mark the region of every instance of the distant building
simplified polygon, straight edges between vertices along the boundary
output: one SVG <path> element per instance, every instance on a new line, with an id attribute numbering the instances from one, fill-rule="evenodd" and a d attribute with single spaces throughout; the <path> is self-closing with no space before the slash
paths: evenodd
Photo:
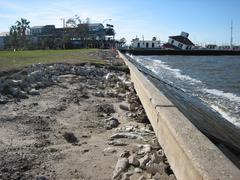
<path id="1" fill-rule="evenodd" d="M 215 44 L 209 44 L 204 47 L 207 49 L 214 50 L 218 49 L 218 46 Z"/>
<path id="2" fill-rule="evenodd" d="M 47 25 L 45 26 L 34 26 L 30 28 L 30 35 L 34 37 L 58 37 L 69 36 L 74 37 L 76 33 L 78 27 L 73 27 L 75 28 L 70 27 L 62 28 L 55 28 L 55 26 L 53 25 Z M 95 23 L 93 24 L 80 24 L 79 26 L 83 28 L 87 28 L 88 30 L 89 39 L 94 40 L 105 40 L 105 36 L 108 35 L 109 29 L 110 28 L 106 28 L 106 30 L 103 25 L 99 23 Z M 111 35 L 114 36 L 115 34 L 114 30 L 112 29 Z"/>
<path id="3" fill-rule="evenodd" d="M 232 50 L 240 50 L 240 46 L 238 45 L 237 47 L 235 44 L 232 48 L 234 49 Z"/>
<path id="4" fill-rule="evenodd" d="M 206 50 L 206 48 L 200 45 L 196 45 L 195 43 L 195 46 L 191 49 L 194 50 Z"/>
<path id="5" fill-rule="evenodd" d="M 160 41 L 156 40 L 141 40 L 138 38 L 136 38 L 132 40 L 131 45 L 132 48 L 140 48 L 155 49 L 160 48 Z"/>
<path id="6" fill-rule="evenodd" d="M 112 25 L 110 25 L 106 28 L 100 23 L 92 23 L 90 24 L 79 24 L 78 27 L 74 27 L 56 28 L 55 25 L 35 26 L 31 27 L 30 30 L 30 34 L 31 38 L 34 43 L 38 43 L 41 39 L 46 38 L 57 38 L 70 37 L 71 44 L 75 47 L 81 47 L 83 43 L 83 41 L 88 41 L 88 45 L 92 47 L 102 47 L 115 46 L 113 42 L 109 42 L 114 40 L 115 32 Z M 82 33 L 83 38 L 78 36 L 77 32 L 82 31 L 80 34 Z M 87 33 L 85 32 L 83 31 L 87 31 Z"/>
<path id="7" fill-rule="evenodd" d="M 10 34 L 7 32 L 3 32 L 1 33 L 0 34 L 0 50 L 3 50 L 5 47 L 5 43 L 6 37 Z"/>
<path id="8" fill-rule="evenodd" d="M 218 46 L 218 50 L 231 50 L 231 46 L 229 45 L 220 45 L 222 46 Z"/>
<path id="9" fill-rule="evenodd" d="M 164 44 L 162 47 L 165 49 L 176 49 L 187 50 L 191 50 L 194 46 L 194 45 L 190 39 L 188 38 L 189 34 L 185 32 L 181 32 L 181 34 L 177 36 L 169 36 L 168 43 Z"/>

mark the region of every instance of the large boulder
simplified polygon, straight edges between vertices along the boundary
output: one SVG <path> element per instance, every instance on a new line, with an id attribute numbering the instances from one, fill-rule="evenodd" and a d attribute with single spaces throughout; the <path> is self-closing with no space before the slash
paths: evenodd
<path id="1" fill-rule="evenodd" d="M 35 89 L 31 89 L 29 92 L 29 94 L 33 96 L 38 95 L 40 95 L 39 91 Z"/>
<path id="2" fill-rule="evenodd" d="M 105 113 L 109 115 L 112 113 L 116 113 L 115 112 L 114 108 L 112 104 L 103 104 L 99 105 L 96 105 L 96 109 L 98 113 L 99 112 Z"/>
<path id="3" fill-rule="evenodd" d="M 18 97 L 19 93 L 20 90 L 16 87 L 10 87 L 9 90 L 10 94 L 14 97 Z"/>
<path id="4" fill-rule="evenodd" d="M 146 164 L 151 160 L 148 154 L 145 155 L 145 156 L 140 159 L 139 160 L 140 164 L 140 168 L 145 169 L 146 169 Z"/>
<path id="5" fill-rule="evenodd" d="M 104 127 L 109 130 L 110 129 L 118 127 L 119 123 L 120 124 L 118 120 L 119 119 L 113 118 L 115 117 L 111 117 L 109 118 L 104 120 Z"/>
<path id="6" fill-rule="evenodd" d="M 6 104 L 8 102 L 8 98 L 4 96 L 0 95 L 0 104 Z"/>
<path id="7" fill-rule="evenodd" d="M 11 86 L 15 87 L 22 86 L 20 85 L 24 82 L 21 80 L 11 80 Z"/>
<path id="8" fill-rule="evenodd" d="M 142 145 L 138 145 L 138 150 L 137 154 L 139 155 L 143 155 L 148 153 L 151 152 L 151 145 L 147 144 L 140 144 Z"/>
<path id="9" fill-rule="evenodd" d="M 105 78 L 107 81 L 108 82 L 112 83 L 116 83 L 120 80 L 119 79 L 116 75 L 112 73 L 108 73 L 105 77 Z"/>
<path id="10" fill-rule="evenodd" d="M 123 172 L 128 169 L 129 163 L 128 158 L 124 158 L 120 157 L 117 162 L 117 163 L 113 172 L 113 176 L 112 179 L 114 179 L 118 178 L 121 174 Z"/>
<path id="11" fill-rule="evenodd" d="M 41 80 L 43 77 L 43 72 L 39 70 L 35 70 L 37 71 L 34 71 L 28 74 L 28 81 L 32 83 L 36 82 L 41 81 Z"/>
<path id="12" fill-rule="evenodd" d="M 129 164 L 134 166 L 137 167 L 141 164 L 140 163 L 138 159 L 137 160 L 136 155 L 132 155 L 128 158 L 129 160 Z"/>

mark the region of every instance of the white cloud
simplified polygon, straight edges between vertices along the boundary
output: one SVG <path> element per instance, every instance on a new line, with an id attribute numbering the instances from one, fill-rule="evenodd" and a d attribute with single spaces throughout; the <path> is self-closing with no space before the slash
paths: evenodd
<path id="1" fill-rule="evenodd" d="M 116 18 L 111 15 L 113 14 L 113 10 L 109 9 L 101 9 L 93 6 L 91 7 L 86 6 L 84 7 L 80 5 L 74 5 L 70 3 L 69 2 L 68 6 L 64 6 L 64 4 L 57 4 L 56 2 L 48 4 L 48 7 L 39 7 L 37 11 L 28 11 L 23 15 L 31 21 L 31 25 L 38 25 L 51 24 L 55 24 L 57 27 L 62 26 L 61 18 L 65 18 L 66 19 L 72 17 L 76 14 L 82 19 L 84 19 L 85 20 L 88 16 L 90 19 L 90 21 L 97 22 L 102 22 L 103 20 L 111 18 L 111 19 L 115 19 Z"/>
<path id="2" fill-rule="evenodd" d="M 113 19 L 109 22 L 106 21 L 105 23 L 112 23 L 115 27 L 116 33 L 117 31 L 116 38 L 118 39 L 124 37 L 130 42 L 132 38 L 135 38 L 135 36 L 142 37 L 144 34 L 146 39 L 153 38 L 151 37 L 159 34 L 150 34 L 158 31 L 159 30 L 153 28 L 149 22 L 144 19 L 138 14 L 132 13 L 131 6 L 126 9 L 124 7 L 116 6 L 106 6 L 102 3 L 98 4 L 93 4 L 94 1 L 81 3 L 75 0 L 71 1 L 60 1 L 53 0 L 48 2 L 44 1 L 40 1 L 35 3 L 23 4 L 22 7 L 18 7 L 19 4 L 7 3 L 4 4 L 5 7 L 14 10 L 14 15 L 8 15 L 10 14 L 5 15 L 0 13 L 0 20 L 4 18 L 9 20 L 9 27 L 17 20 L 21 18 L 21 17 L 26 18 L 31 22 L 30 24 L 31 26 L 52 24 L 58 27 L 62 27 L 62 23 L 61 18 L 66 18 L 72 17 L 76 14 L 82 19 L 89 17 L 91 22 L 98 22 L 102 23 L 106 19 Z"/>
<path id="3" fill-rule="evenodd" d="M 0 19 L 12 19 L 16 17 L 15 15 L 4 14 L 0 13 Z"/>
<path id="4" fill-rule="evenodd" d="M 4 1 L 0 1 L 1 8 L 3 9 L 7 9 L 13 11 L 17 11 L 25 9 L 23 8 L 20 6 L 18 6 L 20 5 L 14 2 Z"/>

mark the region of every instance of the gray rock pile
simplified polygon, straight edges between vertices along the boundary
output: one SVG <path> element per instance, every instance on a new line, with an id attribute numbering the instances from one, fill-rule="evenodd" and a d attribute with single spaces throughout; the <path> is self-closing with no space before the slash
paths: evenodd
<path id="1" fill-rule="evenodd" d="M 136 145 L 135 149 L 130 153 L 129 151 L 127 157 L 123 157 L 120 155 L 114 170 L 112 179 L 136 179 L 136 177 L 140 177 L 137 179 L 155 179 L 153 180 L 166 179 L 174 180 L 176 179 L 169 165 L 165 155 L 163 151 L 160 146 L 156 147 L 155 145 L 151 144 L 136 144 Z"/>
<path id="2" fill-rule="evenodd" d="M 15 98 L 16 99 L 21 99 L 28 98 L 29 95 L 40 95 L 39 89 L 47 87 L 60 82 L 60 77 L 63 75 L 68 75 L 70 74 L 90 78 L 88 79 L 93 79 L 98 82 L 100 78 L 103 82 L 103 78 L 108 72 L 108 70 L 104 68 L 96 68 L 95 66 L 87 65 L 81 65 L 59 64 L 50 65 L 42 64 L 34 64 L 10 76 L 0 78 L 0 104 L 6 103 L 10 100 Z"/>
<path id="3" fill-rule="evenodd" d="M 130 92 L 127 95 L 127 100 L 129 104 L 130 104 L 129 109 L 130 110 L 127 115 L 128 115 L 128 117 L 134 118 L 137 122 L 144 123 L 149 123 L 149 122 L 144 109 L 134 89 L 135 88 L 130 88 Z"/>
<path id="4" fill-rule="evenodd" d="M 58 107 L 50 108 L 47 110 L 50 114 L 56 112 L 64 111 L 68 103 L 73 103 L 81 105 L 81 99 L 84 98 L 88 100 L 90 96 L 95 98 L 104 99 L 104 103 L 96 104 L 93 107 L 100 120 L 98 121 L 102 127 L 113 132 L 109 138 L 107 143 L 109 147 L 104 149 L 104 154 L 113 154 L 126 148 L 120 155 L 113 173 L 112 179 L 175 179 L 167 160 L 163 150 L 158 143 L 156 139 L 152 128 L 145 113 L 144 109 L 134 89 L 133 85 L 130 81 L 129 75 L 124 72 L 116 70 L 111 70 L 106 67 L 97 67 L 89 65 L 55 64 L 51 65 L 41 64 L 34 64 L 10 76 L 4 77 L 0 77 L 0 104 L 5 104 L 13 100 L 19 100 L 33 96 L 37 96 L 41 94 L 41 89 L 54 85 L 60 86 L 67 89 L 67 83 L 79 83 L 74 89 L 70 89 L 67 95 L 60 99 L 60 103 Z M 68 143 L 74 144 L 78 144 L 79 141 L 72 132 L 66 132 L 62 135 Z M 123 123 L 120 124 L 120 117 L 116 115 L 117 110 L 121 111 L 125 115 L 129 122 L 134 121 L 135 125 L 129 125 L 123 126 Z M 120 104 L 111 104 L 112 101 L 105 101 L 109 98 L 115 98 Z M 138 123 L 145 127 L 138 128 Z M 132 150 L 126 150 L 129 146 Z M 88 152 L 84 150 L 83 153 Z"/>
<path id="5" fill-rule="evenodd" d="M 171 169 L 163 150 L 159 144 L 153 131 L 152 127 L 148 124 L 146 124 L 145 127 L 139 128 L 138 125 L 129 125 L 121 127 L 116 128 L 115 131 L 116 133 L 111 136 L 108 144 L 111 145 L 109 149 L 112 146 L 116 146 L 120 147 L 122 140 L 127 143 L 127 139 L 131 141 L 132 139 L 136 142 L 130 145 L 131 149 L 128 149 L 128 154 L 124 149 L 124 154 L 128 155 L 123 157 L 121 152 L 111 179 L 157 179 L 155 180 L 162 179 L 166 179 L 174 180 L 176 179 Z M 128 144 L 124 144 L 125 147 Z"/>

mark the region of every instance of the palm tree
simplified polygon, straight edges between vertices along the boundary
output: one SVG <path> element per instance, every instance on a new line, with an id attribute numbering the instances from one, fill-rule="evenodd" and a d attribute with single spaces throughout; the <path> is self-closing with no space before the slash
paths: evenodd
<path id="1" fill-rule="evenodd" d="M 14 25 L 13 24 L 10 28 L 10 35 L 14 35 L 17 34 L 17 27 Z"/>
<path id="2" fill-rule="evenodd" d="M 26 36 L 26 30 L 30 28 L 29 23 L 30 25 L 30 21 L 26 20 L 28 19 L 21 18 L 21 20 L 20 21 L 16 21 L 16 25 L 20 33 L 20 34 L 23 38 L 24 40 Z"/>
<path id="3" fill-rule="evenodd" d="M 14 48 L 14 49 L 17 48 L 19 43 L 18 42 L 19 38 L 18 37 L 18 33 L 17 26 L 16 25 L 12 25 L 10 28 L 9 41 L 10 46 Z"/>
<path id="4" fill-rule="evenodd" d="M 29 26 L 30 22 L 27 19 L 21 18 L 21 20 L 20 21 L 16 21 L 15 25 L 12 25 L 10 28 L 10 33 L 9 31 L 10 36 L 9 37 L 9 45 L 13 48 L 22 49 L 26 48 L 29 43 L 28 43 L 26 35 L 27 30 L 31 27 Z"/>
<path id="5" fill-rule="evenodd" d="M 20 21 L 16 21 L 16 26 L 17 28 L 20 41 L 21 47 L 24 48 L 24 47 L 27 43 L 26 38 L 26 33 L 27 29 L 31 28 L 30 27 L 29 25 L 30 23 L 31 22 L 26 19 L 22 18 L 21 19 Z"/>

